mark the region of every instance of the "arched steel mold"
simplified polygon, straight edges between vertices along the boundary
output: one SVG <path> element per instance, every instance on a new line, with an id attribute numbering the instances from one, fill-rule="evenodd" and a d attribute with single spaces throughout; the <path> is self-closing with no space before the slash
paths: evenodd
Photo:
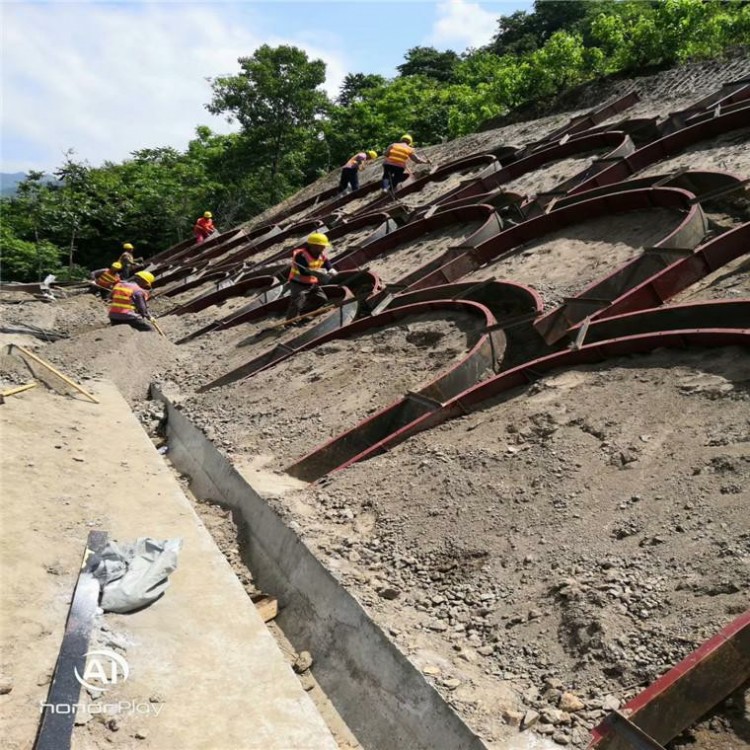
<path id="1" fill-rule="evenodd" d="M 417 390 L 409 392 L 354 428 L 320 446 L 294 463 L 286 470 L 294 476 L 306 480 L 316 479 L 401 427 L 410 423 L 420 415 L 431 411 L 456 394 L 479 381 L 487 371 L 494 371 L 504 352 L 505 337 L 502 331 L 495 328 L 496 321 L 489 309 L 479 303 L 462 300 L 431 300 L 389 310 L 376 316 L 358 321 L 337 332 L 321 337 L 303 349 L 309 349 L 335 339 L 350 338 L 367 331 L 390 325 L 398 321 L 429 312 L 464 312 L 479 316 L 485 322 L 485 330 L 463 358 L 452 367 L 442 372 L 429 383 Z"/>
<path id="2" fill-rule="evenodd" d="M 220 304 L 233 297 L 243 296 L 253 290 L 261 291 L 270 288 L 278 283 L 277 279 L 272 276 L 258 276 L 236 282 L 230 286 L 209 292 L 172 310 L 169 314 L 178 316 L 190 313 L 195 313 Z"/>
<path id="3" fill-rule="evenodd" d="M 726 83 L 719 89 L 682 110 L 670 113 L 668 117 L 660 126 L 661 135 L 666 136 L 705 119 L 712 117 L 716 114 L 722 114 L 729 108 L 735 109 L 737 105 L 743 106 L 750 97 L 750 84 L 745 80 Z"/>
<path id="4" fill-rule="evenodd" d="M 676 210 L 686 214 L 680 225 L 667 238 L 656 244 L 675 243 L 685 241 L 696 234 L 694 223 L 702 220 L 702 211 L 692 203 L 692 194 L 672 188 L 649 188 L 606 195 L 582 201 L 506 229 L 483 243 L 451 260 L 442 267 L 423 274 L 411 283 L 407 291 L 453 282 L 487 264 L 501 260 L 521 251 L 522 245 L 538 239 L 558 229 L 610 214 L 661 207 Z"/>
<path id="5" fill-rule="evenodd" d="M 161 297 L 174 297 L 201 286 L 209 281 L 213 281 L 217 284 L 222 280 L 226 278 L 226 273 L 222 271 L 189 276 L 185 279 L 183 284 L 159 292 L 154 296 Z"/>
<path id="6" fill-rule="evenodd" d="M 684 195 L 686 215 L 682 223 L 665 238 L 650 247 L 643 248 L 643 252 L 614 271 L 590 284 L 574 296 L 567 298 L 563 304 L 553 309 L 536 321 L 534 327 L 550 345 L 565 336 L 571 327 L 605 311 L 628 292 L 674 264 L 676 259 L 684 258 L 692 255 L 705 236 L 707 229 L 705 217 L 699 204 L 692 202 L 692 194 L 673 188 L 652 188 L 652 192 L 667 190 Z M 636 192 L 619 195 L 632 195 Z"/>
<path id="7" fill-rule="evenodd" d="M 317 231 L 326 232 L 326 227 L 319 221 L 315 219 L 291 226 L 271 236 L 263 237 L 249 246 L 241 248 L 225 256 L 218 258 L 211 266 L 213 270 L 237 267 L 241 263 L 247 262 L 245 267 L 250 268 L 254 263 L 253 258 L 277 243 L 281 243 L 298 234 Z"/>
<path id="8" fill-rule="evenodd" d="M 245 232 L 242 227 L 238 227 L 219 235 L 215 235 L 209 239 L 198 245 L 193 242 L 189 247 L 163 260 L 159 267 L 159 271 L 175 266 L 189 259 L 190 265 L 195 265 L 206 260 L 206 255 L 216 251 L 217 248 L 236 245 L 245 239 Z"/>
<path id="9" fill-rule="evenodd" d="M 231 251 L 239 251 L 240 248 L 247 248 L 252 247 L 261 242 L 276 236 L 282 232 L 282 227 L 275 225 L 264 225 L 256 229 L 237 236 L 226 242 L 221 243 L 200 253 L 197 259 L 201 261 L 210 261 L 212 266 L 220 265 L 223 256 Z"/>
<path id="10" fill-rule="evenodd" d="M 426 233 L 455 224 L 481 220 L 485 223 L 470 235 L 457 242 L 455 246 L 449 249 L 425 266 L 439 268 L 449 259 L 465 252 L 467 248 L 472 248 L 484 242 L 502 230 L 502 224 L 491 206 L 481 205 L 472 205 L 438 212 L 427 218 L 413 222 L 364 247 L 356 248 L 332 259 L 334 264 L 338 270 L 351 270 L 365 266 L 372 259 L 396 251 L 400 246 L 418 239 Z M 404 280 L 399 280 L 399 284 L 404 284 Z"/>
<path id="11" fill-rule="evenodd" d="M 364 247 L 396 230 L 397 225 L 387 213 L 380 212 L 365 215 L 340 224 L 336 228 L 326 230 L 326 234 L 332 243 L 353 232 L 368 226 L 374 226 L 373 232 L 355 247 Z M 290 254 L 287 248 L 282 248 L 278 253 L 260 262 L 248 267 L 255 272 L 265 272 L 268 267 L 275 265 L 280 265 L 285 267 L 289 265 Z M 347 248 L 345 252 L 354 248 Z"/>
<path id="12" fill-rule="evenodd" d="M 441 197 L 437 202 L 442 203 L 452 202 L 502 189 L 503 185 L 528 173 L 536 171 L 548 164 L 563 159 L 596 151 L 607 150 L 605 156 L 594 160 L 588 168 L 568 179 L 556 186 L 554 191 L 537 195 L 535 199 L 540 205 L 544 205 L 594 174 L 606 169 L 612 160 L 621 158 L 634 151 L 634 145 L 629 136 L 620 132 L 608 131 L 591 135 L 582 135 L 563 142 L 534 151 L 527 156 L 522 156 L 488 177 L 480 180 L 475 180 Z"/>
<path id="13" fill-rule="evenodd" d="M 673 263 L 630 289 L 611 303 L 607 308 L 593 315 L 592 319 L 599 320 L 634 311 L 655 307 L 662 304 L 701 279 L 735 259 L 747 254 L 750 258 L 750 222 L 722 234 L 701 245 L 692 253 L 676 259 Z"/>
<path id="14" fill-rule="evenodd" d="M 677 154 L 693 144 L 721 135 L 732 130 L 750 126 L 750 104 L 734 111 L 714 117 L 710 119 L 682 129 L 649 144 L 620 159 L 613 160 L 611 164 L 601 171 L 581 182 L 569 191 L 572 195 L 626 180 L 640 171 L 658 162 Z"/>
<path id="15" fill-rule="evenodd" d="M 162 288 L 176 281 L 183 279 L 200 270 L 200 267 L 193 265 L 184 265 L 182 266 L 177 266 L 177 268 L 169 273 L 157 277 L 153 285 L 154 288 Z"/>
<path id="16" fill-rule="evenodd" d="M 487 154 L 479 154 L 448 163 L 443 166 L 433 169 L 429 174 L 404 184 L 395 194 L 397 202 L 405 197 L 419 192 L 426 187 L 444 180 L 454 173 L 476 168 L 485 165 L 479 173 L 461 182 L 461 186 L 476 179 L 484 179 L 500 171 L 501 165 L 493 155 Z M 365 211 L 379 210 L 393 204 L 393 196 L 389 194 L 363 207 L 354 215 L 356 216 Z M 432 198 L 425 206 L 431 205 L 436 199 Z M 459 188 L 454 188 L 445 194 L 452 193 Z M 412 214 L 420 208 L 411 209 Z"/>
<path id="17" fill-rule="evenodd" d="M 590 732 L 592 737 L 587 750 L 629 750 L 635 746 L 619 727 L 618 717 L 625 717 L 626 725 L 634 726 L 646 734 L 654 742 L 665 744 L 706 715 L 712 708 L 741 687 L 750 679 L 750 609 L 739 616 L 626 704 L 618 714 L 611 714 Z"/>
<path id="18" fill-rule="evenodd" d="M 389 432 L 383 430 L 380 440 L 372 440 L 369 436 L 373 429 L 369 424 L 372 418 L 366 420 L 317 448 L 288 469 L 289 474 L 313 481 L 332 471 L 337 471 L 391 449 L 413 435 L 436 426 L 454 418 L 479 410 L 489 401 L 508 391 L 536 381 L 545 373 L 564 367 L 599 363 L 627 354 L 645 353 L 657 348 L 683 348 L 691 346 L 707 346 L 750 345 L 750 329 L 737 327 L 721 329 L 701 328 L 699 322 L 695 327 L 685 330 L 630 335 L 586 345 L 580 348 L 546 355 L 517 366 L 478 384 L 442 403 L 437 402 L 414 416 L 413 421 L 401 424 Z M 642 324 L 639 318 L 653 311 L 643 311 L 640 315 L 632 318 Z M 326 460 L 317 463 L 317 454 Z"/>
<path id="19" fill-rule="evenodd" d="M 311 342 L 330 332 L 343 328 L 353 321 L 356 315 L 359 301 L 348 288 L 341 286 L 325 286 L 324 289 L 329 302 L 337 305 L 336 309 L 319 321 L 310 329 L 289 341 L 277 344 L 257 356 L 199 388 L 197 392 L 202 393 L 249 377 L 291 356 Z M 285 295 L 255 311 L 254 320 L 273 314 L 284 314 L 289 304 Z M 238 343 L 238 347 L 249 345 L 257 341 L 255 334 Z"/>

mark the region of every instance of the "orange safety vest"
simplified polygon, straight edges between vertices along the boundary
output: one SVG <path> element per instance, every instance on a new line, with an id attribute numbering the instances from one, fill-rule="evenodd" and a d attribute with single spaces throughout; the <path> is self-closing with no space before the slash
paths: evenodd
<path id="1" fill-rule="evenodd" d="M 204 237 L 208 237 L 215 229 L 212 219 L 207 219 L 204 217 L 200 217 L 196 222 L 194 228 L 194 234 L 200 234 Z"/>
<path id="2" fill-rule="evenodd" d="M 106 270 L 95 279 L 95 283 L 99 286 L 110 290 L 116 284 L 121 280 L 119 274 L 112 273 L 110 270 Z"/>
<path id="3" fill-rule="evenodd" d="M 344 166 L 344 168 L 350 168 L 360 167 L 367 159 L 367 153 L 361 152 L 356 154 L 348 160 Z"/>
<path id="4" fill-rule="evenodd" d="M 130 314 L 135 312 L 136 308 L 133 299 L 133 294 L 141 288 L 135 283 L 125 282 L 121 281 L 115 285 L 112 292 L 111 303 L 109 310 L 109 314 Z"/>
<path id="5" fill-rule="evenodd" d="M 306 248 L 302 247 L 295 250 L 292 257 L 292 264 L 288 280 L 306 284 L 315 284 L 319 283 L 319 279 L 315 276 L 309 275 L 304 275 L 295 262 L 298 256 L 302 255 L 308 260 L 308 268 L 315 270 L 322 268 L 327 259 L 325 252 L 321 253 L 319 257 L 314 257 Z"/>
<path id="6" fill-rule="evenodd" d="M 384 163 L 400 167 L 404 167 L 411 156 L 414 152 L 413 148 L 404 143 L 399 142 L 390 145 L 387 151 Z"/>

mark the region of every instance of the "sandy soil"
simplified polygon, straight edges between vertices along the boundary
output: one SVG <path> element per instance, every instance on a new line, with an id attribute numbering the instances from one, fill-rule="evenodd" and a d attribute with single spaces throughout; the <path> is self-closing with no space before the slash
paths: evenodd
<path id="1" fill-rule="evenodd" d="M 529 196 L 551 191 L 558 185 L 568 179 L 586 170 L 593 162 L 596 156 L 605 153 L 599 150 L 590 152 L 586 155 L 562 159 L 546 164 L 539 169 L 526 173 L 515 179 L 503 184 L 503 190 Z"/>
<path id="2" fill-rule="evenodd" d="M 197 424 L 206 427 L 222 444 L 241 454 L 266 457 L 275 469 L 281 469 L 316 446 L 404 395 L 407 390 L 419 388 L 467 352 L 475 342 L 480 323 L 475 319 L 456 314 L 438 315 L 430 314 L 412 318 L 396 326 L 377 330 L 350 340 L 333 341 L 301 354 L 247 380 L 191 397 L 184 402 L 184 408 Z"/>
<path id="3" fill-rule="evenodd" d="M 740 298 L 750 298 L 750 254 L 745 254 L 713 272 L 700 281 L 686 289 L 670 300 L 669 304 L 680 304 L 712 300 Z"/>
<path id="4" fill-rule="evenodd" d="M 669 234 L 682 220 L 681 214 L 665 209 L 652 210 L 619 214 L 596 219 L 562 229 L 526 246 L 520 253 L 485 266 L 463 279 L 467 281 L 478 281 L 490 278 L 508 279 L 533 286 L 542 293 L 547 307 L 562 304 L 563 298 L 575 295 L 592 282 L 605 276 L 640 254 L 643 247 L 651 246 Z"/>
<path id="5" fill-rule="evenodd" d="M 482 166 L 470 169 L 460 171 L 446 175 L 443 179 L 430 181 L 418 192 L 409 194 L 399 198 L 400 202 L 411 208 L 415 208 L 428 205 L 447 193 L 456 188 L 463 182 L 471 179 L 486 169 L 488 165 L 482 165 Z"/>
<path id="6" fill-rule="evenodd" d="M 486 222 L 482 221 L 474 221 L 455 224 L 434 230 L 421 236 L 418 240 L 414 240 L 400 245 L 388 254 L 379 256 L 366 263 L 367 268 L 378 275 L 384 283 L 395 283 L 403 277 L 413 272 L 425 264 L 445 253 L 449 248 L 460 244 L 462 240 L 480 228 Z"/>
<path id="7" fill-rule="evenodd" d="M 659 162 L 635 174 L 635 178 L 648 176 L 668 174 L 683 168 L 693 171 L 704 170 L 718 170 L 740 175 L 750 174 L 750 128 L 734 130 L 712 139 L 696 143 L 673 157 Z"/>
<path id="8" fill-rule="evenodd" d="M 492 675 L 497 688 L 513 687 L 519 710 L 549 711 L 549 723 L 581 747 L 588 728 L 602 716 L 602 700 L 621 700 L 671 665 L 746 608 L 750 523 L 742 507 L 750 500 L 750 353 L 733 348 L 685 352 L 665 351 L 554 374 L 474 414 L 415 437 L 386 454 L 331 476 L 320 486 L 284 497 L 279 503 L 306 531 L 306 536 L 409 654 L 438 653 L 437 687 L 487 736 L 498 736 L 491 693 L 475 688 L 475 676 Z M 562 690 L 573 690 L 586 705 L 572 715 L 553 709 Z"/>

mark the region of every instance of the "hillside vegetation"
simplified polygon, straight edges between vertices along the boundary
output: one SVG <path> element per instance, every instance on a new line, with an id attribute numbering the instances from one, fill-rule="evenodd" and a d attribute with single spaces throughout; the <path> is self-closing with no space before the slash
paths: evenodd
<path id="1" fill-rule="evenodd" d="M 407 51 L 394 79 L 359 72 L 347 75 L 335 102 L 322 91 L 327 66 L 296 47 L 263 45 L 250 56 L 239 58 L 237 73 L 212 80 L 212 100 L 205 105 L 211 113 L 224 115 L 239 125 L 238 132 L 222 136 L 201 125 L 184 152 L 170 147 L 137 150 L 126 161 L 93 167 L 70 152 L 54 174 L 60 183 L 50 183 L 40 171 L 29 174 L 12 197 L 1 200 L 2 280 L 33 280 L 53 271 L 61 277 L 81 275 L 83 268 L 101 267 L 114 259 L 123 240 L 135 243 L 138 254 L 149 255 L 185 238 L 195 218 L 207 209 L 212 210 L 222 230 L 247 220 L 342 164 L 356 149 L 373 148 L 379 152 L 407 130 L 421 146 L 444 142 L 479 129 L 482 123 L 534 102 L 548 101 L 565 89 L 608 76 L 729 54 L 750 37 L 750 4 L 742 1 L 658 0 L 647 2 L 601 0 L 536 1 L 533 12 L 499 17 L 496 37 L 487 47 L 458 53 L 419 46 Z"/>

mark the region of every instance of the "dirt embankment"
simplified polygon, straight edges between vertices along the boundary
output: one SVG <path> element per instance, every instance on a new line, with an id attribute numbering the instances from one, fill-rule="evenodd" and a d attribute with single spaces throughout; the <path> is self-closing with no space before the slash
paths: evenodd
<path id="1" fill-rule="evenodd" d="M 660 674 L 747 607 L 750 524 L 745 511 L 750 495 L 750 352 L 738 348 L 685 352 L 663 351 L 554 374 L 476 413 L 415 437 L 388 453 L 329 477 L 323 484 L 279 499 L 277 505 L 302 525 L 308 539 L 359 595 L 379 622 L 392 629 L 401 647 L 418 658 L 440 653 L 434 677 L 448 699 L 488 734 L 498 731 L 491 715 L 491 693 L 477 692 L 474 685 L 492 674 L 496 689 L 513 687 L 517 709 L 543 712 L 540 731 L 563 733 L 577 746 L 583 746 L 588 728 L 612 705 Z M 554 709 L 562 691 L 573 690 L 585 705 L 571 715 Z"/>
<path id="2" fill-rule="evenodd" d="M 187 413 L 223 445 L 246 457 L 262 458 L 276 469 L 281 469 L 335 435 L 356 424 L 365 417 L 433 379 L 452 362 L 465 354 L 476 341 L 480 320 L 458 314 L 428 314 L 348 340 L 336 340 L 302 353 L 245 381 L 188 398 L 184 405 Z"/>
<path id="3" fill-rule="evenodd" d="M 561 304 L 564 298 L 575 295 L 594 281 L 602 278 L 639 255 L 644 247 L 652 246 L 670 234 L 679 224 L 683 217 L 676 212 L 665 209 L 654 209 L 646 211 L 631 212 L 603 217 L 566 227 L 528 244 L 519 252 L 512 256 L 487 265 L 464 278 L 468 281 L 479 281 L 494 277 L 530 285 L 542 293 L 547 307 Z"/>

